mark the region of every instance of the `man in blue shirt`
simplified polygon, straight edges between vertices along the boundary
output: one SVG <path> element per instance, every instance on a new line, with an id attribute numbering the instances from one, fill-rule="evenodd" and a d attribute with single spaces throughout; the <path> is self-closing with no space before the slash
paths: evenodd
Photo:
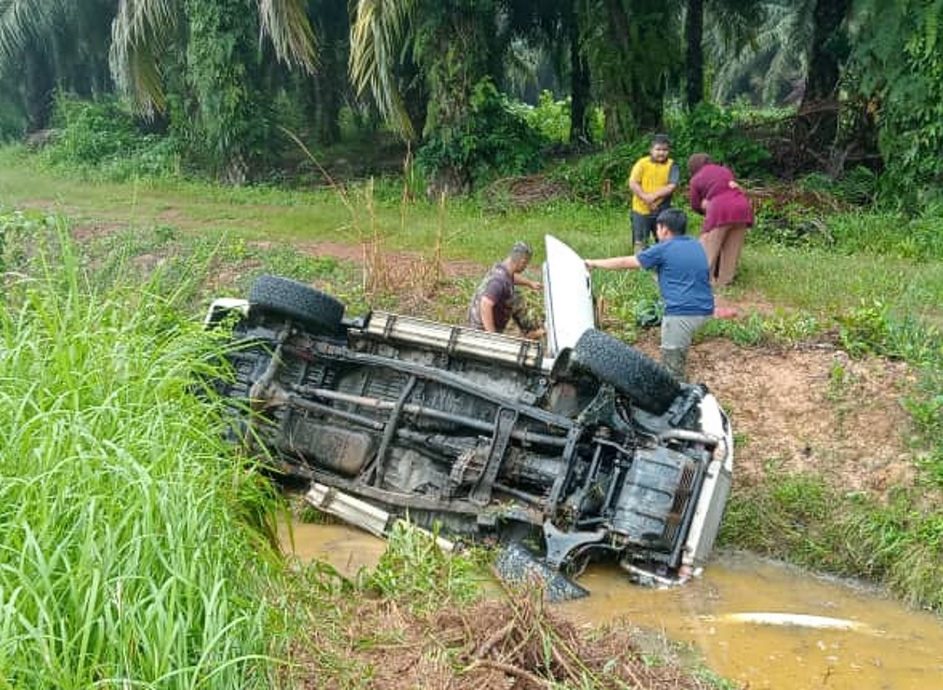
<path id="1" fill-rule="evenodd" d="M 656 270 L 661 297 L 665 304 L 665 314 L 661 326 L 661 351 L 663 364 L 679 380 L 684 381 L 688 349 L 694 334 L 714 314 L 714 300 L 710 282 L 709 267 L 705 253 L 699 241 L 686 235 L 687 221 L 685 213 L 679 209 L 669 208 L 658 214 L 656 225 L 658 243 L 632 256 L 585 260 L 587 268 L 618 269 L 641 269 Z"/>

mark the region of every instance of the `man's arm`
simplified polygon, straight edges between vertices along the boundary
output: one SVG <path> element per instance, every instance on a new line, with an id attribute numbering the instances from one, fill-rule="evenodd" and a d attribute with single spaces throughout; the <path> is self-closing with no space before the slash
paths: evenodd
<path id="1" fill-rule="evenodd" d="M 680 180 L 680 171 L 676 163 L 673 163 L 669 172 L 669 179 L 667 184 L 651 193 L 653 203 L 656 203 L 662 199 L 671 195 L 677 187 Z"/>
<path id="2" fill-rule="evenodd" d="M 677 184 L 673 183 L 669 183 L 655 190 L 650 194 L 651 200 L 650 204 L 655 203 L 671 195 L 677 187 Z"/>
<path id="3" fill-rule="evenodd" d="M 534 290 L 539 290 L 543 287 L 542 283 L 528 279 L 524 277 L 519 274 L 515 273 L 513 276 L 513 281 L 515 285 L 522 285 L 530 288 Z"/>
<path id="4" fill-rule="evenodd" d="M 482 323 L 485 331 L 490 332 L 496 332 L 496 328 L 494 316 L 494 312 L 495 302 L 490 298 L 486 296 L 482 296 L 480 302 L 479 310 Z"/>
<path id="5" fill-rule="evenodd" d="M 638 269 L 642 266 L 635 255 L 630 256 L 616 257 L 605 259 L 589 259 L 585 260 L 585 264 L 588 269 L 596 268 L 607 269 Z"/>
<path id="6" fill-rule="evenodd" d="M 648 205 L 651 205 L 655 199 L 654 199 L 653 195 L 648 193 L 643 190 L 639 182 L 633 179 L 630 179 L 629 186 L 634 195 L 636 196 Z"/>
<path id="7" fill-rule="evenodd" d="M 641 200 L 647 205 L 651 205 L 653 201 L 652 197 L 649 193 L 645 192 L 641 185 L 641 179 L 642 161 L 645 159 L 641 159 L 634 164 L 630 173 L 628 181 L 628 185 L 633 194 Z"/>

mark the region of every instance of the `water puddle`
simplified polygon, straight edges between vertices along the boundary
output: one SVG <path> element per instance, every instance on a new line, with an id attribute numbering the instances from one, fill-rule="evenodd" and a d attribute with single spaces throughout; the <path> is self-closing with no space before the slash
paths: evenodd
<path id="1" fill-rule="evenodd" d="M 681 588 L 662 591 L 626 585 L 624 574 L 616 567 L 592 567 L 579 580 L 592 593 L 589 598 L 561 605 L 576 621 L 602 623 L 624 617 L 637 626 L 662 631 L 669 639 L 690 642 L 701 651 L 708 666 L 719 674 L 757 689 L 902 690 L 926 690 L 943 686 L 943 620 L 930 614 L 914 611 L 875 592 L 840 581 L 816 577 L 797 569 L 744 554 L 725 554 L 714 559 L 701 578 Z"/>
<path id="2" fill-rule="evenodd" d="M 303 560 L 317 559 L 330 564 L 342 575 L 348 578 L 354 577 L 361 568 L 374 569 L 386 547 L 385 541 L 354 527 L 342 524 L 310 524 L 293 522 L 290 531 L 286 528 L 280 529 L 280 539 L 285 553 Z"/>
<path id="3" fill-rule="evenodd" d="M 943 686 L 943 620 L 930 614 L 913 611 L 868 589 L 835 580 L 816 577 L 797 569 L 744 554 L 723 554 L 713 560 L 702 577 L 681 588 L 658 590 L 631 585 L 618 567 L 591 566 L 578 582 L 592 593 L 584 599 L 559 605 L 561 610 L 578 622 L 603 623 L 625 618 L 636 626 L 662 632 L 670 639 L 693 643 L 711 669 L 754 690 L 926 690 Z M 346 525 L 293 524 L 294 546 L 289 543 L 285 529 L 282 540 L 287 552 L 303 559 L 322 559 L 347 576 L 354 576 L 361 567 L 374 568 L 386 545 L 381 539 Z"/>

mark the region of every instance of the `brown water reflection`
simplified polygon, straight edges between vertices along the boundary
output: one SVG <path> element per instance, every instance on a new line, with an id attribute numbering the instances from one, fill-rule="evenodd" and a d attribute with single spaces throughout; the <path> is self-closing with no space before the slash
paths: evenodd
<path id="1" fill-rule="evenodd" d="M 306 560 L 317 559 L 328 563 L 346 577 L 354 577 L 361 568 L 374 569 L 386 547 L 385 541 L 359 529 L 341 524 L 309 524 L 294 522 L 291 527 L 291 535 L 287 527 L 280 528 L 280 539 L 285 553 Z"/>
<path id="2" fill-rule="evenodd" d="M 662 631 L 671 639 L 690 642 L 700 649 L 708 666 L 723 676 L 748 684 L 750 690 L 766 689 L 787 690 L 943 690 L 943 620 L 930 614 L 913 611 L 872 591 L 840 581 L 816 577 L 795 568 L 743 554 L 716 557 L 701 578 L 679 589 L 655 590 L 626 585 L 624 575 L 616 568 L 590 568 L 579 581 L 592 592 L 590 598 L 562 605 L 578 621 L 598 623 L 624 617 L 636 625 Z M 736 620 L 735 614 L 766 612 L 814 615 L 853 622 L 853 630 L 843 630 L 760 624 Z"/>
<path id="3" fill-rule="evenodd" d="M 591 567 L 579 580 L 592 594 L 586 599 L 561 605 L 561 610 L 580 622 L 601 623 L 623 618 L 638 626 L 662 632 L 670 639 L 692 643 L 701 651 L 708 666 L 721 675 L 744 684 L 751 690 L 943 690 L 943 620 L 930 614 L 914 611 L 875 592 L 840 581 L 816 577 L 795 568 L 744 554 L 723 554 L 712 561 L 702 577 L 679 589 L 655 590 L 632 585 L 617 567 Z M 386 544 L 368 533 L 343 525 L 313 525 L 294 523 L 294 546 L 283 536 L 286 551 L 304 559 L 317 558 L 328 562 L 345 575 L 354 576 L 361 567 L 374 568 Z M 802 614 L 836 619 L 832 625 L 852 624 L 849 630 L 759 624 L 735 620 L 736 615 L 756 613 Z"/>

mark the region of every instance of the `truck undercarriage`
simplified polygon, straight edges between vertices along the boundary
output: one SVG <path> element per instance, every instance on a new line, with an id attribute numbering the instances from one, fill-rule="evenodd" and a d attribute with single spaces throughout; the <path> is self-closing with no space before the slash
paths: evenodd
<path id="1" fill-rule="evenodd" d="M 326 508 L 341 494 L 392 516 L 405 516 L 427 527 L 437 523 L 449 534 L 511 542 L 536 533 L 543 543 L 538 556 L 550 571 L 576 572 L 591 558 L 611 557 L 632 573 L 673 582 L 683 581 L 709 554 L 729 488 L 732 459 L 731 433 L 726 417 L 705 387 L 676 383 L 665 370 L 638 351 L 601 332 L 588 329 L 573 347 L 548 360 L 539 343 L 380 312 L 355 320 L 342 320 L 343 307 L 332 298 L 286 279 L 265 276 L 256 283 L 234 326 L 229 358 L 234 376 L 217 387 L 232 403 L 235 431 L 243 443 L 278 460 L 283 472 L 313 481 L 313 493 Z M 232 308 L 219 307 L 213 321 Z"/>

